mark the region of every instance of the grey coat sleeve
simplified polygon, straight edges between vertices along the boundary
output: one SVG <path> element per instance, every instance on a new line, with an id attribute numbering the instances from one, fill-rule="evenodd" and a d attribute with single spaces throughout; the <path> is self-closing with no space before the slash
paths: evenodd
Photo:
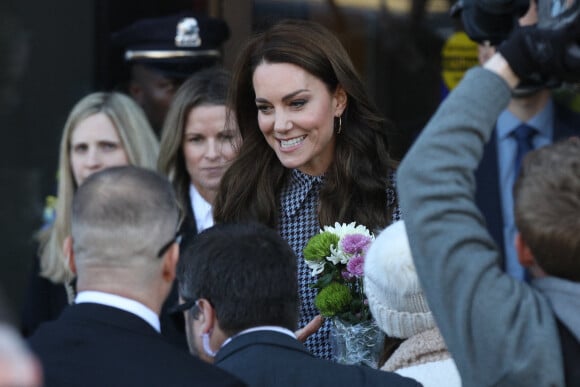
<path id="1" fill-rule="evenodd" d="M 559 386 L 564 385 L 559 339 L 553 316 L 547 301 L 539 292 L 503 273 L 498 264 L 499 251 L 485 227 L 483 218 L 474 202 L 475 181 L 473 173 L 481 158 L 484 144 L 489 138 L 496 119 L 509 102 L 510 91 L 506 83 L 494 73 L 481 68 L 476 68 L 469 71 L 460 84 L 445 100 L 401 163 L 397 177 L 399 198 L 418 274 L 437 323 L 456 362 L 465 386 Z"/>

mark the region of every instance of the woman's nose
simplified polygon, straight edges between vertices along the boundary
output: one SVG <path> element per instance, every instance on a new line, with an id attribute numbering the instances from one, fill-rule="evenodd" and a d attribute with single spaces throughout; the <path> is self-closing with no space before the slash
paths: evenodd
<path id="1" fill-rule="evenodd" d="M 220 155 L 220 151 L 219 147 L 220 145 L 217 141 L 213 140 L 209 140 L 207 144 L 206 150 L 205 153 L 205 157 L 209 159 L 214 159 L 219 157 Z"/>
<path id="2" fill-rule="evenodd" d="M 289 119 L 287 115 L 281 112 L 280 113 L 276 113 L 275 118 L 274 125 L 274 129 L 275 131 L 279 131 L 281 132 L 286 131 L 292 128 L 292 123 Z"/>
<path id="3" fill-rule="evenodd" d="M 96 148 L 90 148 L 88 152 L 87 159 L 87 166 L 90 168 L 94 169 L 99 168 L 102 164 L 101 156 Z"/>

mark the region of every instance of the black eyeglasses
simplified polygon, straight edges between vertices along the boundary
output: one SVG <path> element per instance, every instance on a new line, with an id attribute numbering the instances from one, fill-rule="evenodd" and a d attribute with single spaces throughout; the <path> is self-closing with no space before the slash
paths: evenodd
<path id="1" fill-rule="evenodd" d="M 177 232 L 172 240 L 169 241 L 162 246 L 159 251 L 157 255 L 158 258 L 161 258 L 169 249 L 173 243 L 181 244 L 182 237 L 181 233 Z"/>
<path id="2" fill-rule="evenodd" d="M 173 314 L 183 312 L 188 310 L 192 308 L 195 308 L 195 310 L 192 310 L 192 315 L 195 317 L 199 308 L 198 303 L 198 299 L 194 300 L 186 300 L 184 303 L 173 306 L 170 310 L 170 313 Z"/>

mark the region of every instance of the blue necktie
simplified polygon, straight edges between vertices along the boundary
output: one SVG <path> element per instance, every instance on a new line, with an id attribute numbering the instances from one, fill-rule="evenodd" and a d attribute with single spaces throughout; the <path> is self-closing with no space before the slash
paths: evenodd
<path id="1" fill-rule="evenodd" d="M 514 182 L 518 179 L 521 163 L 521 162 L 526 153 L 534 149 L 533 140 L 534 135 L 537 133 L 537 130 L 525 123 L 521 123 L 512 133 L 517 143 L 516 157 L 515 160 L 515 170 L 514 168 L 515 175 Z M 523 280 L 528 283 L 531 279 L 530 273 L 524 268 L 524 273 Z"/>
<path id="2" fill-rule="evenodd" d="M 537 133 L 537 130 L 525 123 L 524 123 L 516 127 L 512 132 L 517 144 L 517 148 L 515 162 L 515 172 L 516 180 L 519 173 L 521 162 L 526 153 L 534 149 L 533 140 L 534 135 Z"/>

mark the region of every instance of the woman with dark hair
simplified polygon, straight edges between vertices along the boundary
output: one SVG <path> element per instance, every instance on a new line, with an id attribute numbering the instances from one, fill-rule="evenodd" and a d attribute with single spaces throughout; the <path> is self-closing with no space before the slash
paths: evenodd
<path id="1" fill-rule="evenodd" d="M 238 156 L 223 177 L 214 205 L 214 217 L 217 222 L 256 220 L 277 229 L 297 254 L 299 263 L 300 327 L 304 326 L 318 314 L 313 302 L 317 291 L 308 286 L 314 280 L 304 261 L 302 251 L 309 238 L 316 234 L 322 226 L 342 222 L 356 222 L 374 231 L 384 228 L 399 216 L 394 187 L 393 163 L 389 155 L 387 136 L 389 125 L 370 100 L 347 53 L 337 38 L 324 27 L 308 21 L 286 20 L 251 38 L 240 54 L 235 65 L 231 90 L 231 105 L 243 139 Z M 305 342 L 308 349 L 318 357 L 330 358 L 330 348 L 328 340 L 329 324 L 325 324 Z"/>
<path id="2" fill-rule="evenodd" d="M 184 220 L 180 231 L 185 238 L 190 237 L 213 225 L 212 206 L 222 176 L 234 157 L 239 139 L 239 132 L 235 124 L 228 125 L 226 104 L 227 94 L 230 78 L 230 73 L 219 67 L 199 71 L 186 80 L 176 93 L 165 120 L 162 134 L 158 164 L 159 171 L 169 177 L 177 194 L 180 206 L 185 214 Z"/>

